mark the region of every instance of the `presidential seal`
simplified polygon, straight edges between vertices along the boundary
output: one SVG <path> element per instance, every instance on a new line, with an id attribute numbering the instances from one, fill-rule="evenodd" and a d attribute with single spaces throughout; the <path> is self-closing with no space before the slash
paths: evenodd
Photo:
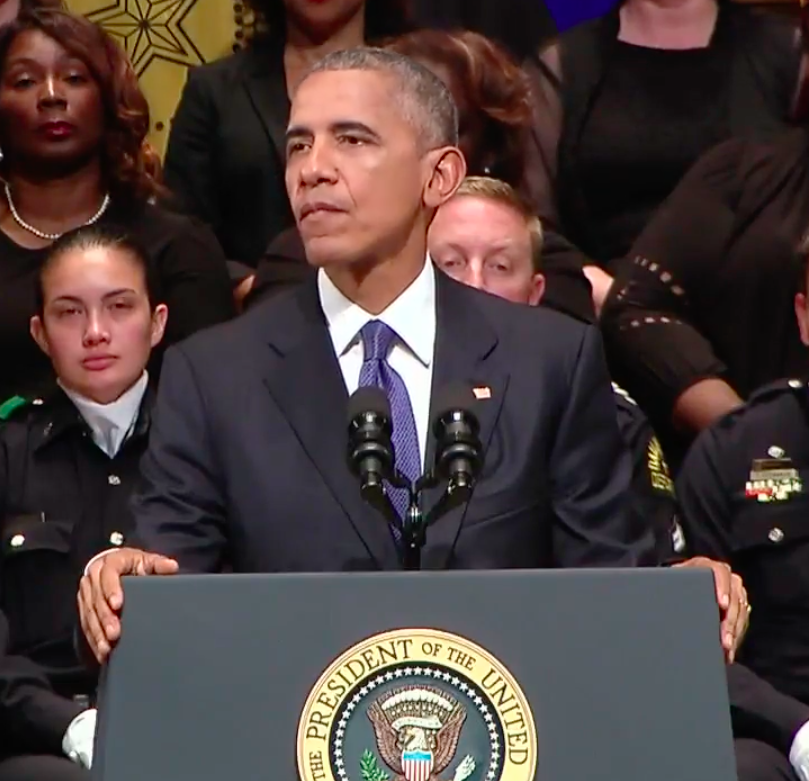
<path id="1" fill-rule="evenodd" d="M 321 676 L 306 701 L 298 726 L 297 761 L 301 781 L 533 781 L 537 758 L 536 730 L 529 705 L 513 676 L 488 651 L 461 637 L 431 629 L 402 629 L 370 637 L 343 653 Z"/>

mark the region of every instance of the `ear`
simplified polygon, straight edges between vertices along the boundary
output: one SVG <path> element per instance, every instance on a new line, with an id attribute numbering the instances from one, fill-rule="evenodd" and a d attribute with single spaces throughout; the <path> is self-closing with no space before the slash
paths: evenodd
<path id="1" fill-rule="evenodd" d="M 427 170 L 427 180 L 423 196 L 424 204 L 430 209 L 436 209 L 451 198 L 460 186 L 466 175 L 466 163 L 463 155 L 457 147 L 444 147 L 427 152 L 424 159 Z"/>
<path id="2" fill-rule="evenodd" d="M 794 308 L 802 343 L 806 346 L 809 346 L 809 312 L 807 312 L 807 296 L 803 293 L 796 293 L 794 301 Z"/>
<path id="3" fill-rule="evenodd" d="M 538 305 L 540 303 L 545 291 L 546 283 L 544 275 L 540 273 L 534 273 L 532 280 L 532 286 L 528 301 L 529 305 L 534 306 Z"/>
<path id="4" fill-rule="evenodd" d="M 168 315 L 168 307 L 164 304 L 158 304 L 155 308 L 152 314 L 151 341 L 151 346 L 154 348 L 162 341 L 165 331 Z"/>
<path id="5" fill-rule="evenodd" d="M 39 315 L 36 315 L 30 318 L 29 329 L 31 335 L 44 354 L 50 357 L 49 346 L 45 329 L 41 319 Z"/>

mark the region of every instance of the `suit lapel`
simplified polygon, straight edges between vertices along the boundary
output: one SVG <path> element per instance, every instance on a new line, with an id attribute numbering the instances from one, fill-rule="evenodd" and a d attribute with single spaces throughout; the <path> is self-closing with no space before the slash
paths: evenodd
<path id="1" fill-rule="evenodd" d="M 345 413 L 348 397 L 344 381 L 319 302 L 315 280 L 303 284 L 292 301 L 296 304 L 285 311 L 284 328 L 270 335 L 270 347 L 281 356 L 272 373 L 265 377 L 265 383 L 282 412 L 287 418 L 298 440 L 371 555 L 382 569 L 396 568 L 398 559 L 396 549 L 386 521 L 361 500 L 358 480 L 349 472 L 347 464 L 347 423 Z"/>
<path id="2" fill-rule="evenodd" d="M 283 42 L 271 39 L 265 43 L 255 44 L 247 52 L 248 61 L 245 76 L 245 86 L 250 99 L 270 140 L 275 148 L 281 163 L 286 159 L 286 131 L 289 118 L 290 104 L 286 86 L 286 79 L 283 62 Z"/>
<path id="3" fill-rule="evenodd" d="M 508 384 L 508 371 L 497 363 L 497 335 L 479 307 L 475 305 L 474 297 L 482 294 L 469 290 L 437 271 L 437 330 L 431 396 L 430 421 L 436 413 L 435 400 L 440 390 L 448 386 L 461 384 L 469 387 L 472 409 L 480 424 L 480 438 L 486 454 L 503 402 Z M 448 565 L 451 554 L 444 545 L 431 548 L 429 541 L 436 528 L 442 528 L 442 537 L 450 536 L 454 543 L 460 530 L 467 506 L 462 506 L 441 518 L 427 534 L 428 545 L 423 555 L 423 567 L 440 570 Z M 426 491 L 422 500 L 425 517 L 440 499 L 445 485 Z M 435 454 L 434 438 L 431 430 L 428 435 L 425 463 L 428 469 L 432 467 Z M 472 389 L 478 389 L 479 399 L 475 400 Z"/>

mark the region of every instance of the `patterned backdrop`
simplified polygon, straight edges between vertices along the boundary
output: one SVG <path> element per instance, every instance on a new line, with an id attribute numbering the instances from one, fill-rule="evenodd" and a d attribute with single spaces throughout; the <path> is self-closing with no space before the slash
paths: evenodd
<path id="1" fill-rule="evenodd" d="M 163 154 L 167 140 L 169 124 L 184 84 L 188 67 L 213 60 L 244 44 L 254 28 L 252 15 L 239 0 L 111 0 L 67 0 L 71 10 L 84 14 L 101 25 L 120 42 L 131 58 L 150 103 L 152 115 L 151 141 Z M 578 7 L 577 14 L 590 16 L 610 5 L 616 0 L 550 0 L 549 5 L 559 16 L 560 24 L 565 25 L 564 15 L 559 13 L 559 4 L 573 4 Z M 752 0 L 758 2 L 797 4 L 797 0 Z M 579 15 L 568 19 L 568 23 L 581 20 Z"/>
<path id="2" fill-rule="evenodd" d="M 241 3 L 230 0 L 100 0 L 67 0 L 71 10 L 85 15 L 105 28 L 126 50 L 136 70 L 151 107 L 152 125 L 151 140 L 162 153 L 165 149 L 170 122 L 184 83 L 188 67 L 211 61 L 228 53 L 242 44 L 252 29 L 252 17 Z"/>

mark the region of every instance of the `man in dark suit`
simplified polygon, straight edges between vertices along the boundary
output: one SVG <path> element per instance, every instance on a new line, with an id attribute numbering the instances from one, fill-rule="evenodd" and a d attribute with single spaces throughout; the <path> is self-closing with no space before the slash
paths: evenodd
<path id="1" fill-rule="evenodd" d="M 363 384 L 383 387 L 391 401 L 397 465 L 412 478 L 433 460 L 428 428 L 436 390 L 462 381 L 469 389 L 485 451 L 485 467 L 471 500 L 430 527 L 422 565 L 430 569 L 654 565 L 654 534 L 623 512 L 631 468 L 617 428 L 611 390 L 597 330 L 552 311 L 517 306 L 455 282 L 435 271 L 427 257 L 427 229 L 436 209 L 453 195 L 465 174 L 465 163 L 457 147 L 457 110 L 441 79 L 405 57 L 373 49 L 356 49 L 326 57 L 301 84 L 294 99 L 287 137 L 287 188 L 310 262 L 319 268 L 316 280 L 267 301 L 238 320 L 193 338 L 166 354 L 149 450 L 143 461 L 144 489 L 135 502 L 137 548 L 113 550 L 88 565 L 80 590 L 81 625 L 97 658 L 102 661 L 120 634 L 121 576 L 221 571 L 339 571 L 399 568 L 397 538 L 383 518 L 365 505 L 348 467 L 345 411 L 349 393 Z M 720 583 L 721 598 L 730 602 L 729 578 Z M 439 499 L 433 491 L 424 499 L 427 510 Z"/>

